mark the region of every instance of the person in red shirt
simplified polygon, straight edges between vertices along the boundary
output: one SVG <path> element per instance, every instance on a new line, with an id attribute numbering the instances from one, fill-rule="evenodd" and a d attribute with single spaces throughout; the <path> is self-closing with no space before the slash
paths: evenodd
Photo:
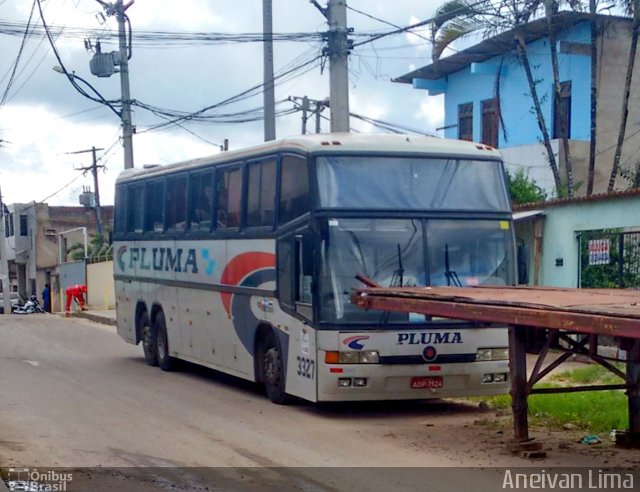
<path id="1" fill-rule="evenodd" d="M 66 298 L 66 313 L 69 314 L 71 306 L 72 299 L 74 299 L 79 306 L 81 310 L 87 310 L 85 302 L 84 295 L 87 291 L 86 285 L 83 284 L 70 286 L 65 290 Z"/>

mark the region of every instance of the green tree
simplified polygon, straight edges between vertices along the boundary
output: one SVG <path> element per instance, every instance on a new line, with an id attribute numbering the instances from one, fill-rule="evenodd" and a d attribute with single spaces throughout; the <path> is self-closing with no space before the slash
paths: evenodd
<path id="1" fill-rule="evenodd" d="M 514 204 L 534 203 L 544 201 L 547 199 L 547 193 L 541 188 L 540 188 L 534 180 L 528 176 L 524 169 L 519 169 L 513 174 L 506 170 L 507 184 L 511 202 Z"/>
<path id="2" fill-rule="evenodd" d="M 91 236 L 89 243 L 87 246 L 87 255 L 90 257 L 101 254 L 109 247 L 108 243 L 104 236 L 101 234 L 96 233 Z M 67 255 L 71 257 L 73 261 L 78 261 L 84 259 L 84 244 L 79 242 L 78 242 L 71 245 L 67 250 Z"/>
<path id="3" fill-rule="evenodd" d="M 632 79 L 640 30 L 640 0 L 620 0 L 617 2 L 625 8 L 626 13 L 632 16 L 632 33 L 630 43 L 630 50 L 627 62 L 627 67 L 621 113 L 621 118 L 619 126 L 617 143 L 612 168 L 608 185 L 608 193 L 614 192 L 615 182 L 617 177 L 620 173 L 620 162 L 622 151 L 622 147 L 625 139 L 628 114 L 628 109 Z"/>

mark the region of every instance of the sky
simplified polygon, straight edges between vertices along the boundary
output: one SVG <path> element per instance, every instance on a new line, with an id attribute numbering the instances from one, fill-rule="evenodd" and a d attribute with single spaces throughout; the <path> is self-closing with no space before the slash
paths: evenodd
<path id="1" fill-rule="evenodd" d="M 79 205 L 78 198 L 84 187 L 93 188 L 93 177 L 75 169 L 91 165 L 91 153 L 73 153 L 97 147 L 99 164 L 106 166 L 99 174 L 101 204 L 113 204 L 114 181 L 124 166 L 120 121 L 109 108 L 89 100 L 77 92 L 64 75 L 52 70 L 58 63 L 46 38 L 38 31 L 26 38 L 16 69 L 14 66 L 24 37 L 0 31 L 0 101 L 0 141 L 0 186 L 5 203 L 45 202 L 54 205 Z M 171 41 L 150 42 L 136 39 L 136 32 L 161 31 L 224 33 L 258 33 L 262 31 L 262 0 L 136 0 L 127 11 L 134 32 L 132 56 L 129 62 L 131 98 L 146 104 L 175 111 L 192 112 L 223 101 L 263 82 L 262 43 L 178 43 Z M 417 34 L 396 34 L 354 49 L 349 60 L 350 109 L 353 113 L 398 124 L 425 133 L 436 134 L 444 119 L 443 99 L 390 80 L 430 62 L 430 45 Z M 147 164 L 166 164 L 217 153 L 225 138 L 232 150 L 263 142 L 263 121 L 244 123 L 185 122 L 160 129 L 149 129 L 165 120 L 137 106 L 132 114 L 136 133 L 133 138 L 135 168 Z M 120 99 L 120 82 L 118 73 L 109 78 L 95 78 L 88 69 L 92 53 L 86 49 L 84 38 L 89 37 L 93 47 L 100 38 L 103 53 L 117 50 L 117 39 L 106 36 L 117 31 L 116 18 L 100 16 L 105 11 L 96 0 L 40 0 L 45 20 L 52 29 L 56 46 L 66 68 L 91 84 L 105 99 Z M 348 24 L 356 34 L 387 31 L 428 19 L 443 0 L 348 0 Z M 294 104 L 285 100 L 291 96 L 322 100 L 329 96 L 329 67 L 316 62 L 276 84 L 277 110 L 293 109 Z M 273 33 L 314 33 L 328 30 L 325 18 L 308 0 L 273 0 Z M 274 63 L 276 74 L 320 55 L 324 43 L 319 40 L 274 42 Z M 32 0 L 0 0 L 0 22 L 27 24 L 33 4 Z M 301 112 L 279 117 L 276 122 L 277 139 L 301 133 Z M 224 107 L 211 114 L 232 113 L 263 106 L 262 94 Z M 363 132 L 384 131 L 362 121 L 352 119 L 352 130 Z M 41 28 L 40 14 L 36 3 L 32 23 Z M 322 120 L 322 132 L 329 130 L 329 121 Z"/>

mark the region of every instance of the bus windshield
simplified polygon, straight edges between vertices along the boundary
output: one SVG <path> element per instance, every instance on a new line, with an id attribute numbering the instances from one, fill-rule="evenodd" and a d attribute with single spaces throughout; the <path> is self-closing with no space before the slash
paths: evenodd
<path id="1" fill-rule="evenodd" d="M 429 322 L 425 317 L 403 313 L 385 313 L 362 310 L 350 304 L 351 289 L 363 286 L 354 276 L 360 272 L 384 287 L 439 285 L 444 286 L 509 285 L 513 283 L 512 273 L 513 265 L 512 236 L 509 221 L 468 219 L 424 219 L 330 218 L 325 225 L 321 240 L 320 321 L 328 323 L 404 323 Z"/>
<path id="2" fill-rule="evenodd" d="M 476 160 L 438 157 L 356 156 L 321 156 L 316 159 L 316 166 L 319 201 L 322 208 L 385 210 L 471 210 L 510 212 L 510 207 L 505 187 L 501 161 L 493 160 L 482 161 Z"/>

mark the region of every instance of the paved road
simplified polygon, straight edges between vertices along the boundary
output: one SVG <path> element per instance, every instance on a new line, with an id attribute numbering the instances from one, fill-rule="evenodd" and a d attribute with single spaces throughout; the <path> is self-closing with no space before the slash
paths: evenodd
<path id="1" fill-rule="evenodd" d="M 530 463 L 505 452 L 506 433 L 474 424 L 494 417 L 476 405 L 440 401 L 435 403 L 390 403 L 320 406 L 302 403 L 286 407 L 270 404 L 259 386 L 189 365 L 171 374 L 145 365 L 140 348 L 128 345 L 117 336 L 114 328 L 87 320 L 61 318 L 54 315 L 0 316 L 0 465 L 51 467 L 147 467 L 155 473 L 166 467 L 216 467 L 212 469 L 189 468 L 189 478 L 171 478 L 175 483 L 212 473 L 232 491 L 237 484 L 262 484 L 271 479 L 278 487 L 293 486 L 292 490 L 345 490 L 345 476 L 363 485 L 372 473 L 362 467 L 387 467 L 362 490 L 388 490 L 391 485 L 419 484 L 418 471 L 398 467 L 525 466 Z M 544 465 L 603 465 L 602 456 L 552 451 Z M 157 479 L 145 479 L 130 470 L 109 474 L 111 480 L 137 481 L 136 491 L 159 484 Z M 449 484 L 464 478 L 452 473 Z M 198 489 L 193 483 L 178 490 Z"/>

